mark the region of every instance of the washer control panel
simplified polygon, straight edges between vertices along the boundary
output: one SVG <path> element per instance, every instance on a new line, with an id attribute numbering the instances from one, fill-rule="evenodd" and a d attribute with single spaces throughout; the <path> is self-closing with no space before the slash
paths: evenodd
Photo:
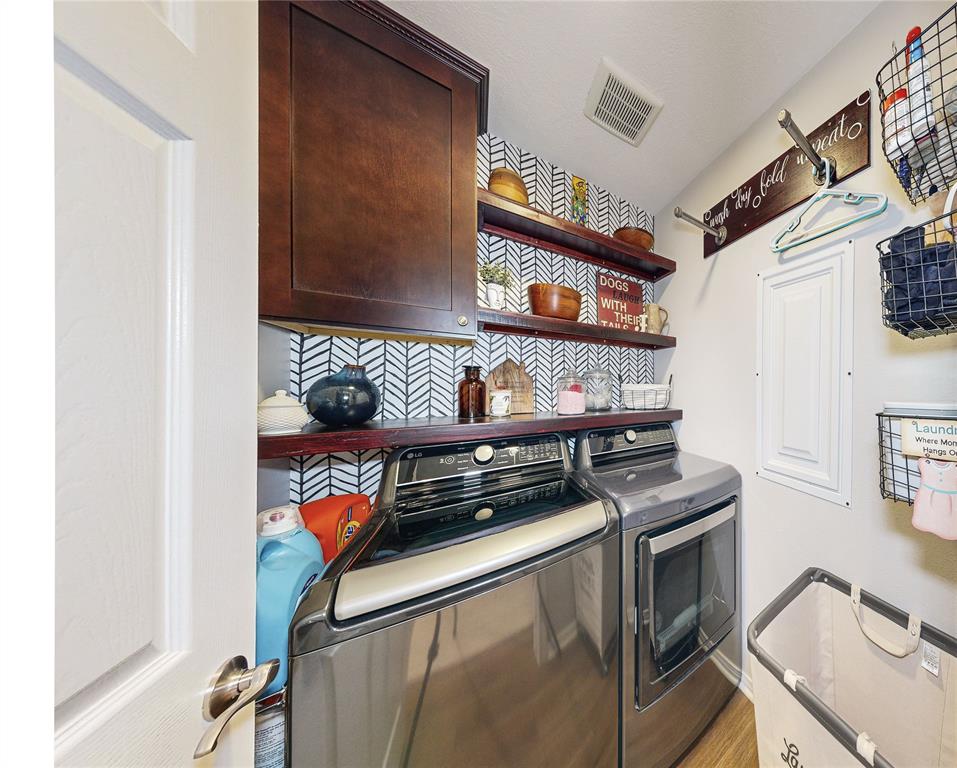
<path id="1" fill-rule="evenodd" d="M 546 435 L 510 438 L 450 445 L 430 446 L 406 449 L 400 457 L 397 480 L 399 486 L 414 483 L 438 480 L 484 472 L 523 467 L 551 462 L 562 463 L 564 458 L 559 436 L 555 433 Z"/>
<path id="2" fill-rule="evenodd" d="M 671 425 L 665 422 L 610 429 L 590 431 L 587 435 L 590 453 L 593 458 L 600 455 L 640 449 L 658 448 L 663 449 L 676 449 L 676 440 Z"/>

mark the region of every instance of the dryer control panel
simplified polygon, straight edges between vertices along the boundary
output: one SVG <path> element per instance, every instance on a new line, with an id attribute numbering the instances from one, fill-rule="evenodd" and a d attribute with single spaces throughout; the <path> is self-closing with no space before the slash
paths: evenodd
<path id="1" fill-rule="evenodd" d="M 677 449 L 677 442 L 670 422 L 656 423 L 589 431 L 586 436 L 587 448 L 592 460 L 606 457 L 615 458 L 619 455 L 633 452 L 637 453 L 673 451 Z"/>

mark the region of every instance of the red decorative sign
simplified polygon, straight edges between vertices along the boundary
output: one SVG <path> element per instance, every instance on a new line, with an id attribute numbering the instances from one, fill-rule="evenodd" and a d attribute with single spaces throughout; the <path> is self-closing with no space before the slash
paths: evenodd
<path id="1" fill-rule="evenodd" d="M 627 330 L 640 331 L 640 316 L 643 311 L 642 286 L 637 282 L 613 275 L 600 272 L 597 275 L 597 316 L 599 325 Z"/>

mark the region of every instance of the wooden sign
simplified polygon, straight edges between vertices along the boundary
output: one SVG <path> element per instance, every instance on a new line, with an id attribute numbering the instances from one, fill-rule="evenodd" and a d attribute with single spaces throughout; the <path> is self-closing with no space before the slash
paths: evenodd
<path id="1" fill-rule="evenodd" d="M 941 461 L 957 462 L 957 421 L 937 419 L 901 419 L 901 453 L 906 456 L 931 458 Z"/>
<path id="2" fill-rule="evenodd" d="M 511 414 L 535 413 L 534 398 L 534 384 L 531 376 L 527 375 L 524 362 L 520 366 L 510 359 L 506 359 L 503 363 L 491 370 L 486 379 L 486 413 L 491 413 L 491 400 L 496 390 L 511 390 Z"/>
<path id="3" fill-rule="evenodd" d="M 642 286 L 637 282 L 606 273 L 597 272 L 597 317 L 599 325 L 627 330 L 640 331 L 640 316 L 643 311 Z"/>
<path id="4" fill-rule="evenodd" d="M 703 255 L 707 257 L 739 239 L 767 222 L 810 198 L 820 188 L 813 182 L 811 162 L 801 150 L 794 146 L 762 169 L 703 215 L 703 220 L 716 228 L 724 225 L 727 230 L 727 238 L 719 249 L 713 236 L 704 234 Z M 837 168 L 837 183 L 870 166 L 870 91 L 865 91 L 822 125 L 807 135 L 809 142 L 821 156 L 834 158 Z"/>

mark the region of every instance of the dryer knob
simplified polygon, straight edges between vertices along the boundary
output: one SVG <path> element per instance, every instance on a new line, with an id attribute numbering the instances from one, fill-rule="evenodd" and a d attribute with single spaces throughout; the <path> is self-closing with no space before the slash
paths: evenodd
<path id="1" fill-rule="evenodd" d="M 474 520 L 481 521 L 489 519 L 493 515 L 494 511 L 491 507 L 484 507 L 477 510 L 474 514 Z"/>
<path id="2" fill-rule="evenodd" d="M 637 433 L 633 429 L 629 429 L 624 432 L 624 439 L 629 443 L 635 443 L 637 439 Z"/>
<path id="3" fill-rule="evenodd" d="M 478 446 L 472 453 L 472 458 L 475 463 L 479 465 L 485 465 L 490 463 L 494 458 L 495 452 L 492 446 L 487 444 L 483 444 Z"/>

